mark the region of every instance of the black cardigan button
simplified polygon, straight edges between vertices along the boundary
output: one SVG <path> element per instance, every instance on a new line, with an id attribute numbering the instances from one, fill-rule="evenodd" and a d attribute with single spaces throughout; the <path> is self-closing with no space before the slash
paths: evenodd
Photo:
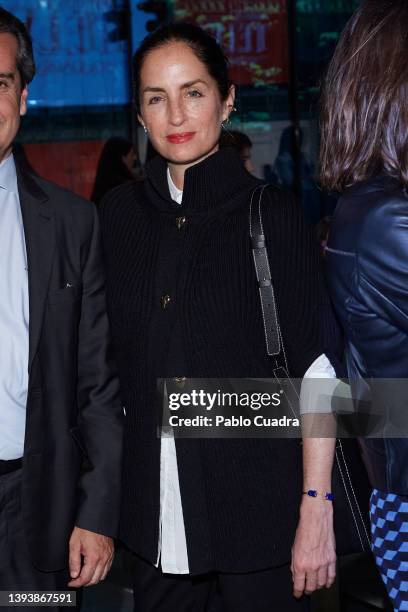
<path id="1" fill-rule="evenodd" d="M 186 218 L 185 216 L 181 216 L 176 218 L 176 225 L 179 230 L 184 226 L 186 222 Z"/>
<path id="2" fill-rule="evenodd" d="M 185 386 L 186 381 L 186 377 L 175 377 L 174 380 L 175 384 L 180 388 L 184 388 Z"/>
<path id="3" fill-rule="evenodd" d="M 160 299 L 161 308 L 164 310 L 167 309 L 170 304 L 171 300 L 171 297 L 167 294 L 163 296 Z"/>

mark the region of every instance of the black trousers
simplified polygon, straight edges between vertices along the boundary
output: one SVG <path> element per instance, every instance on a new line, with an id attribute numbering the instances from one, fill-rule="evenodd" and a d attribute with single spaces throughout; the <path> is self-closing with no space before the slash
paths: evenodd
<path id="1" fill-rule="evenodd" d="M 298 601 L 292 596 L 292 579 L 289 565 L 245 574 L 236 574 L 214 573 L 194 577 L 182 575 L 163 574 L 160 570 L 138 557 L 136 563 L 134 585 L 134 612 L 297 612 L 310 612 L 310 598 L 304 597 Z"/>
<path id="2" fill-rule="evenodd" d="M 55 591 L 69 590 L 67 586 L 69 579 L 68 569 L 57 572 L 43 572 L 35 568 L 32 564 L 29 557 L 24 530 L 21 507 L 21 481 L 22 469 L 0 476 L 0 591 L 20 590 Z M 24 610 L 43 610 L 48 612 L 58 610 L 76 610 L 72 607 L 36 607 L 24 607 Z M 1 607 L 2 612 L 7 610 L 16 611 L 16 607 Z"/>

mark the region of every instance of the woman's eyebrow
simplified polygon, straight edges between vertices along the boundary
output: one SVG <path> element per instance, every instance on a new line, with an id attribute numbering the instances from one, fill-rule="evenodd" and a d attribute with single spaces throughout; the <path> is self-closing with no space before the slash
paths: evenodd
<path id="1" fill-rule="evenodd" d="M 151 92 L 165 92 L 165 90 L 164 89 L 159 87 L 148 86 L 143 89 L 142 93 Z"/>
<path id="2" fill-rule="evenodd" d="M 194 80 L 186 83 L 180 88 L 188 88 L 198 83 L 201 83 L 205 85 L 208 85 L 208 83 L 202 79 L 196 79 Z"/>
<path id="3" fill-rule="evenodd" d="M 181 85 L 180 89 L 185 89 L 190 87 L 196 84 L 201 83 L 207 86 L 208 86 L 208 84 L 205 80 L 201 79 L 195 79 L 195 80 L 187 82 L 182 85 Z M 142 93 L 151 92 L 165 92 L 165 88 L 159 87 L 148 86 L 143 89 Z"/>

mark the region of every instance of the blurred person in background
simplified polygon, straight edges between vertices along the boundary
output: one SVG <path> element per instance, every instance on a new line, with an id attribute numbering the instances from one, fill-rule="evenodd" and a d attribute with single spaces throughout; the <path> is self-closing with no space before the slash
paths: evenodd
<path id="1" fill-rule="evenodd" d="M 35 74 L 32 42 L 24 24 L 0 6 L 0 591 L 36 590 L 52 592 L 96 583 L 105 578 L 112 562 L 115 538 L 118 529 L 122 438 L 122 410 L 111 352 L 97 214 L 91 203 L 29 172 L 13 155 L 12 145 L 27 109 L 28 87 Z"/>
<path id="2" fill-rule="evenodd" d="M 251 157 L 252 147 L 252 141 L 245 133 L 238 131 L 226 128 L 222 130 L 219 142 L 219 148 L 232 147 L 236 149 L 245 166 L 246 170 L 251 173 L 255 172 Z"/>
<path id="3" fill-rule="evenodd" d="M 295 173 L 295 144 L 294 126 L 291 125 L 285 128 L 282 132 L 280 140 L 279 151 L 272 169 L 272 182 L 276 182 L 283 187 L 290 189 L 294 189 Z M 304 213 L 310 224 L 315 225 L 320 220 L 322 208 L 321 195 L 315 181 L 314 171 L 314 167 L 306 158 L 305 154 L 300 150 L 299 155 L 301 190 L 300 198 Z M 303 133 L 300 128 L 299 148 L 302 148 Z"/>
<path id="4" fill-rule="evenodd" d="M 132 142 L 123 138 L 115 137 L 108 139 L 103 148 L 98 164 L 94 186 L 91 199 L 94 203 L 98 205 L 102 199 L 110 190 L 119 185 L 128 181 L 135 180 L 134 168 L 138 158 L 135 152 Z"/>
<path id="5" fill-rule="evenodd" d="M 134 56 L 134 86 L 138 117 L 158 154 L 145 165 L 146 180 L 117 187 L 101 202 L 100 213 L 108 278 L 108 302 L 126 417 L 122 489 L 121 538 L 135 554 L 134 609 L 146 612 L 202 612 L 208 610 L 214 589 L 219 587 L 224 608 L 232 612 L 299 612 L 311 609 L 308 594 L 334 583 L 336 559 L 333 526 L 333 508 L 329 496 L 335 439 L 304 438 L 303 445 L 295 439 L 184 439 L 158 436 L 158 415 L 154 401 L 157 377 L 172 378 L 171 384 L 183 386 L 185 378 L 272 377 L 277 362 L 267 354 L 261 306 L 249 235 L 249 213 L 251 194 L 262 183 L 247 171 L 236 148 L 219 148 L 220 133 L 234 107 L 235 89 L 228 79 L 228 61 L 214 38 L 198 27 L 181 23 L 163 26 L 144 40 Z M 289 192 L 270 185 L 264 191 L 263 224 L 270 249 L 270 260 L 282 334 L 291 375 L 301 377 L 312 370 L 318 372 L 335 362 L 339 336 L 323 281 L 318 248 L 303 219 L 299 206 Z M 301 495 L 314 488 L 317 496 Z"/>
<path id="6" fill-rule="evenodd" d="M 343 32 L 330 65 L 324 86 L 322 115 L 321 182 L 327 190 L 340 192 L 341 196 L 331 222 L 329 242 L 326 251 L 328 278 L 334 303 L 346 336 L 348 376 L 361 387 L 366 379 L 390 381 L 382 409 L 402 423 L 393 432 L 400 437 L 361 438 L 363 453 L 373 488 L 370 506 L 372 549 L 395 611 L 408 610 L 408 474 L 407 395 L 396 392 L 395 379 L 408 379 L 408 61 L 408 5 L 406 1 L 366 0 L 355 13 Z"/>

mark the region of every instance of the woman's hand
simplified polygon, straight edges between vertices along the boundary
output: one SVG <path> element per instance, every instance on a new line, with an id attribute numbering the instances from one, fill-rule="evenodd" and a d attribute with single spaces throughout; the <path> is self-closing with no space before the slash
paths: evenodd
<path id="1" fill-rule="evenodd" d="M 316 590 L 324 587 L 328 588 L 334 583 L 336 572 L 336 562 L 335 541 L 333 527 L 333 504 L 325 499 L 306 497 L 302 501 L 300 512 L 300 517 L 292 550 L 292 559 L 291 568 L 293 580 L 293 593 L 296 598 L 300 598 L 304 594 L 310 594 Z"/>

